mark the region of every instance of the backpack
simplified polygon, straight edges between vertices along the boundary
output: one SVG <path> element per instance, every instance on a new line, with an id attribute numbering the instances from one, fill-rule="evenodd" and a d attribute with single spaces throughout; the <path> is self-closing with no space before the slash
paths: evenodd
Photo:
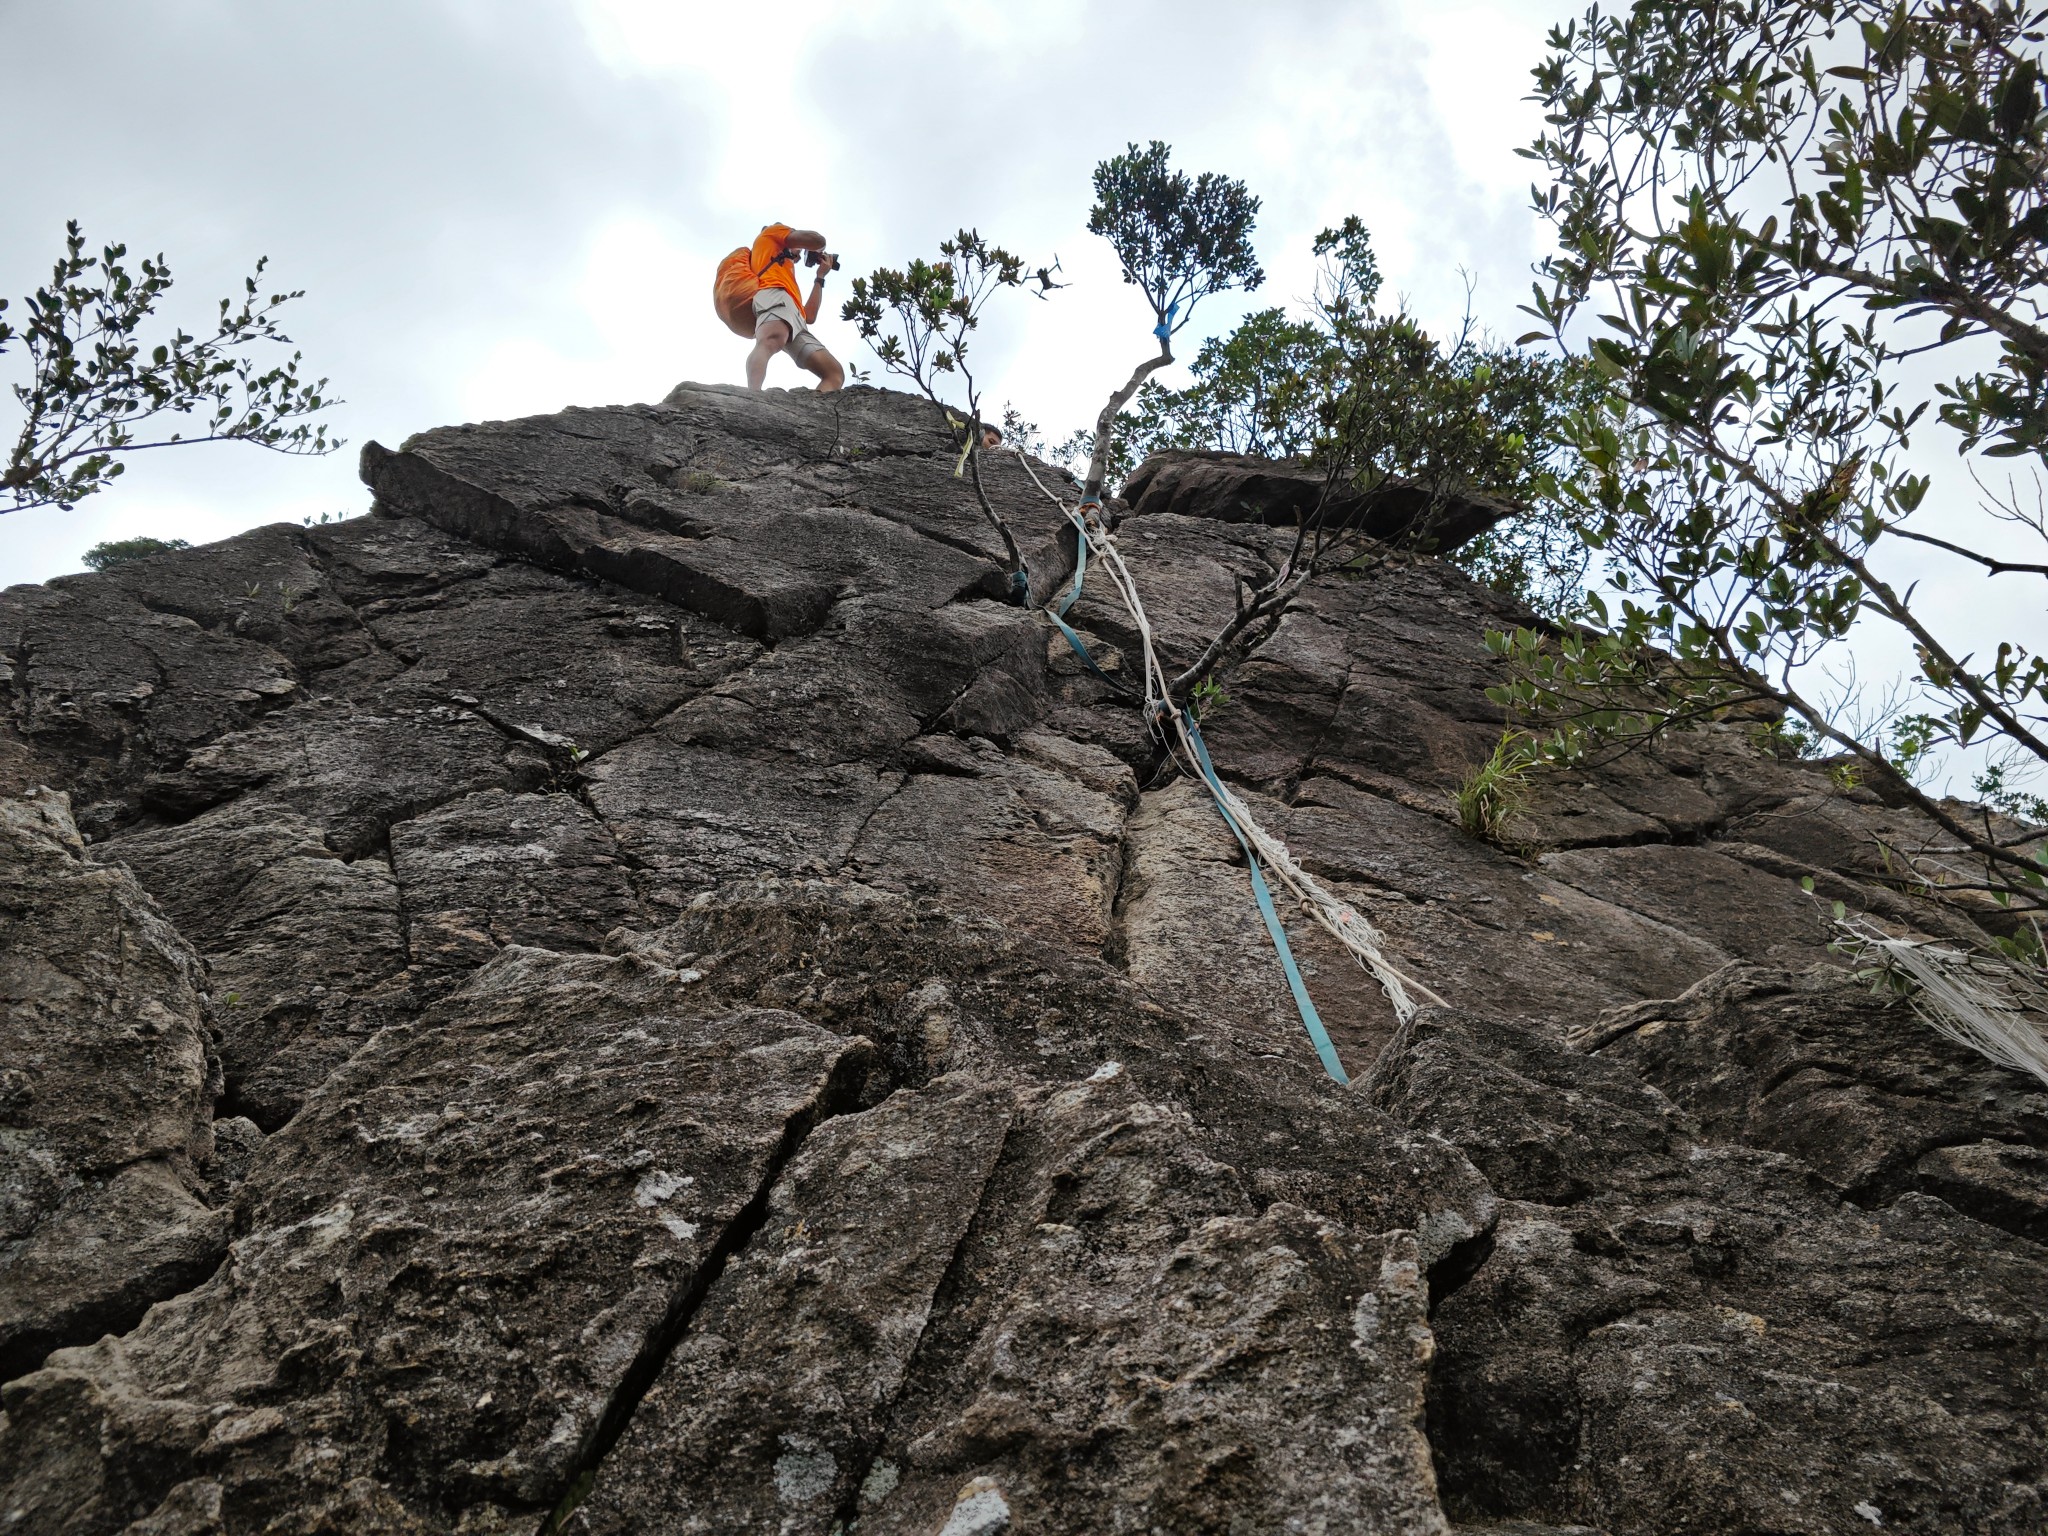
<path id="1" fill-rule="evenodd" d="M 759 274 L 753 268 L 750 246 L 741 246 L 719 261 L 715 276 L 713 297 L 714 307 L 727 326 L 741 337 L 752 339 L 755 331 L 752 303 L 761 286 Z"/>
<path id="2" fill-rule="evenodd" d="M 713 299 L 715 309 L 730 329 L 740 336 L 751 339 L 755 333 L 753 301 L 763 285 L 760 272 L 753 267 L 752 247 L 744 246 L 736 249 L 720 261 L 715 275 Z M 781 262 L 794 262 L 795 256 L 786 249 L 767 263 L 771 267 Z"/>

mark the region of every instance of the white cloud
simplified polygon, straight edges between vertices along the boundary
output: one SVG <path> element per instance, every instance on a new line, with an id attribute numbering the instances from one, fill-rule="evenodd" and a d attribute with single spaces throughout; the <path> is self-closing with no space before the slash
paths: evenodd
<path id="1" fill-rule="evenodd" d="M 1519 202 L 1525 199 L 1532 165 L 1515 153 L 1543 130 L 1541 106 L 1523 99 L 1532 91 L 1531 71 L 1543 59 L 1546 32 L 1561 17 L 1557 6 L 1532 0 L 1401 0 L 1398 14 L 1422 47 L 1419 69 L 1462 177 Z"/>
<path id="2" fill-rule="evenodd" d="M 717 319 L 707 303 L 713 254 L 680 229 L 641 214 L 626 214 L 611 219 L 593 233 L 563 310 L 561 334 L 514 333 L 497 339 L 466 373 L 455 392 L 463 415 L 474 420 L 556 411 L 567 405 L 659 400 L 683 374 L 684 359 L 703 359 L 744 347 Z"/>

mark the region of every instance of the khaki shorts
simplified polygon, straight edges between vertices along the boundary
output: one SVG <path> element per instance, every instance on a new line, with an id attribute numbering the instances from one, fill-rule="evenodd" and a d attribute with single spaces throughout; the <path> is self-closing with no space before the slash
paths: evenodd
<path id="1" fill-rule="evenodd" d="M 801 365 L 815 354 L 824 350 L 823 345 L 808 328 L 800 308 L 788 292 L 782 288 L 763 286 L 753 299 L 753 313 L 757 330 L 762 320 L 772 318 L 783 322 L 790 329 L 790 339 L 784 349 L 792 359 Z"/>

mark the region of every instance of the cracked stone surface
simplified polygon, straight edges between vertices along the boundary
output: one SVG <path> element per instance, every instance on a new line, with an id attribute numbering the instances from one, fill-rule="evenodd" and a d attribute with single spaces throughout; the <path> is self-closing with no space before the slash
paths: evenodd
<path id="1" fill-rule="evenodd" d="M 1012 1092 L 965 1076 L 936 1078 L 925 1090 L 902 1090 L 871 1111 L 834 1120 L 810 1138 L 772 1194 L 762 1235 L 722 1275 L 568 1527 L 575 1532 L 769 1530 L 791 1515 L 817 1523 L 856 1503 L 873 1480 L 883 1409 L 894 1400 L 1009 1129 Z"/>
<path id="2" fill-rule="evenodd" d="M 1423 1531 L 1441 1529 L 1427 1445 L 1420 1432 L 1428 1292 L 1412 1231 L 1365 1237 L 1281 1200 L 1257 1210 L 1234 1170 L 1201 1152 L 1172 1108 L 1144 1101 L 1120 1075 L 1055 1092 L 1031 1118 L 1006 1180 L 1006 1199 L 970 1245 L 956 1305 L 935 1329 L 916 1383 L 875 1464 L 900 1469 L 889 1492 L 862 1502 L 863 1530 L 925 1532 L 945 1524 L 962 1485 L 979 1478 L 1045 1530 L 1156 1529 L 1280 1528 Z"/>
<path id="3" fill-rule="evenodd" d="M 1428 1426 L 1451 1511 L 1469 1519 L 1526 1514 L 1610 1531 L 1843 1531 L 1875 1509 L 1887 1529 L 2019 1532 L 2038 1527 L 2048 1511 L 2034 1468 L 2044 1449 L 2038 1394 L 2048 1327 L 2040 1248 L 1913 1190 L 1868 1211 L 1849 1202 L 1802 1159 L 1744 1146 L 1723 1120 L 1702 1125 L 1621 1063 L 1577 1054 L 1543 1033 L 1436 1011 L 1417 1018 L 1377 1066 L 1368 1088 L 1377 1102 L 1410 1124 L 1427 1124 L 1465 1150 L 1504 1198 L 1488 1260 L 1437 1308 Z M 1884 1135 L 1880 1123 L 1836 1125 L 1845 1140 Z"/>
<path id="4" fill-rule="evenodd" d="M 782 1012 L 705 1010 L 688 976 L 635 957 L 567 956 L 511 947 L 481 970 L 457 1003 L 381 1033 L 275 1138 L 237 1199 L 236 1235 L 224 1265 L 203 1285 L 156 1307 L 132 1334 L 68 1352 L 9 1387 L 0 1445 L 10 1516 L 32 1528 L 117 1531 L 187 1483 L 216 1484 L 231 1529 L 311 1519 L 364 1495 L 422 1522 L 446 1506 L 534 1505 L 567 1481 L 621 1380 L 716 1253 L 721 1234 L 759 1193 L 784 1146 L 857 1076 L 867 1047 Z"/>
<path id="5" fill-rule="evenodd" d="M 111 845 L 108 857 L 134 871 L 182 932 L 209 957 L 228 1108 L 272 1129 L 284 1123 L 310 1090 L 395 1016 L 390 984 L 407 963 L 399 891 L 388 862 L 376 856 L 344 861 L 305 817 L 236 802 L 179 825 L 138 832 Z"/>
<path id="6" fill-rule="evenodd" d="M 2048 1520 L 2048 1096 L 1847 977 L 1826 947 L 1829 900 L 1947 942 L 1979 943 L 2010 919 L 1966 896 L 1939 905 L 1895 875 L 1896 849 L 1940 850 L 1939 831 L 1869 788 L 1768 755 L 1739 720 L 1533 784 L 1500 847 L 1461 834 L 1448 797 L 1500 734 L 1484 630 L 1530 617 L 1432 559 L 1318 582 L 1203 722 L 1218 768 L 1303 864 L 1379 926 L 1393 960 L 1444 1000 L 1403 1023 L 1371 979 L 1292 910 L 1281 913 L 1354 1085 L 1339 1089 L 1308 1050 L 1228 831 L 1120 698 L 1004 587 L 998 545 L 928 404 L 860 387 L 833 397 L 682 385 L 662 403 L 440 429 L 362 456 L 375 513 L 314 529 L 288 525 L 0 596 L 0 1212 L 0 1530 L 146 1536 L 787 1531 L 845 1536 L 1280 1530 L 1537 1536 L 2039 1531 Z M 1142 479 L 1118 533 L 1168 657 L 1189 658 L 1283 550 L 1283 469 L 1209 460 Z M 1071 532 L 1013 458 L 985 470 L 1043 601 L 1070 574 Z M 1113 678 L 1135 672 L 1137 634 L 1095 581 L 1070 615 Z"/>
<path id="7" fill-rule="evenodd" d="M 227 1215 L 204 1198 L 203 1173 L 214 1156 L 213 1110 L 221 1076 L 204 1005 L 204 965 L 125 871 L 89 864 L 63 795 L 46 789 L 21 800 L 0 800 L 0 1372 L 11 1378 L 33 1368 L 54 1346 L 133 1326 L 150 1303 L 197 1283 L 218 1263 L 226 1244 Z"/>
<path id="8" fill-rule="evenodd" d="M 2000 1067 L 1933 1031 L 1914 1015 L 1863 988 L 1817 973 L 1731 965 L 1677 998 L 1610 1013 L 1581 1038 L 1602 1059 L 1626 1064 L 1692 1114 L 1711 1139 L 1791 1153 L 1862 1206 L 1882 1204 L 1916 1185 L 1995 1225 L 2005 1225 L 1996 1212 L 2026 1180 L 2022 1172 L 2048 1138 L 2048 1087 Z M 1991 1156 L 1986 1149 L 2009 1149 L 2012 1158 Z"/>
<path id="9" fill-rule="evenodd" d="M 499 948 L 514 943 L 559 951 L 595 951 L 613 928 L 642 925 L 643 913 L 628 866 L 607 826 L 571 794 L 514 794 L 491 789 L 396 825 L 391 838 L 392 872 L 403 903 L 409 959 L 415 966 L 460 972 L 487 960 Z"/>

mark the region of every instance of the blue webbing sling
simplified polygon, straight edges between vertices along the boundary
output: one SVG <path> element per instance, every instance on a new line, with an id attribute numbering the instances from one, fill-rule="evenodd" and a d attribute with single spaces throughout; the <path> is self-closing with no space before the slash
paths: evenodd
<path id="1" fill-rule="evenodd" d="M 1347 1087 L 1350 1081 L 1302 977 L 1253 846 L 1227 808 L 1223 789 L 1195 720 L 1183 711 L 1180 715 L 1216 808 L 1243 850 L 1258 908 L 1278 957 L 1303 1024 L 1320 1061 L 1332 1080 Z M 1121 693 L 1128 691 L 1102 671 L 1065 617 L 1083 591 L 1089 542 L 1080 509 L 1100 501 L 1085 501 L 1071 514 L 1078 534 L 1074 579 L 1065 594 L 1045 610 L 1088 670 Z"/>

